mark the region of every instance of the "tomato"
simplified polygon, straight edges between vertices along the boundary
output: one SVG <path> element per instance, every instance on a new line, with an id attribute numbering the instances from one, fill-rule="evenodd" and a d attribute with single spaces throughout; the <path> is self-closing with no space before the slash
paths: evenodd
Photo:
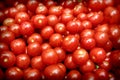
<path id="1" fill-rule="evenodd" d="M 23 12 L 21 11 L 26 12 L 27 10 L 27 9 L 25 5 L 26 4 L 20 3 L 22 4 L 16 4 L 15 8 L 19 11 L 17 12 Z"/>
<path id="2" fill-rule="evenodd" d="M 56 51 L 56 52 L 58 56 L 58 62 L 61 62 L 65 60 L 66 56 L 66 52 L 60 47 L 57 47 L 53 49 Z"/>
<path id="3" fill-rule="evenodd" d="M 58 17 L 55 15 L 51 15 L 47 16 L 47 18 L 49 27 L 50 26 L 55 26 L 58 22 Z"/>
<path id="4" fill-rule="evenodd" d="M 81 73 L 79 71 L 75 70 L 71 70 L 67 75 L 67 79 L 65 80 L 81 80 Z"/>
<path id="5" fill-rule="evenodd" d="M 54 29 L 50 26 L 47 26 L 41 30 L 41 35 L 43 38 L 44 39 L 49 39 L 52 34 L 54 33 Z"/>
<path id="6" fill-rule="evenodd" d="M 32 43 L 28 44 L 27 49 L 27 53 L 30 57 L 39 56 L 41 53 L 41 45 L 37 42 Z"/>
<path id="7" fill-rule="evenodd" d="M 43 43 L 41 46 L 42 53 L 44 50 L 51 49 L 52 48 L 50 44 L 48 43 Z"/>
<path id="8" fill-rule="evenodd" d="M 18 12 L 15 16 L 15 21 L 19 24 L 20 24 L 25 21 L 28 21 L 30 19 L 29 15 L 25 12 Z"/>
<path id="9" fill-rule="evenodd" d="M 57 23 L 54 28 L 55 32 L 59 33 L 60 34 L 65 34 L 66 30 L 65 24 L 61 23 Z"/>
<path id="10" fill-rule="evenodd" d="M 106 44 L 109 39 L 109 37 L 107 33 L 103 32 L 96 32 L 94 36 L 96 42 L 98 46 L 104 46 L 104 44 Z"/>
<path id="11" fill-rule="evenodd" d="M 19 37 L 20 35 L 20 25 L 18 24 L 12 24 L 9 28 L 9 30 L 13 32 L 15 35 L 15 37 Z"/>
<path id="12" fill-rule="evenodd" d="M 65 76 L 65 72 L 57 65 L 49 65 L 51 66 L 47 66 L 44 71 L 45 72 L 43 72 L 45 76 L 45 80 L 54 80 L 52 79 L 59 80 L 63 80 Z"/>
<path id="13" fill-rule="evenodd" d="M 26 21 L 27 22 L 22 22 L 20 26 L 20 33 L 23 35 L 29 36 L 34 33 L 34 29 L 32 24 L 31 23 Z"/>
<path id="14" fill-rule="evenodd" d="M 38 5 L 38 1 L 36 0 L 33 1 L 29 0 L 27 1 L 27 5 L 26 5 L 28 9 L 29 10 L 33 12 L 34 12 Z"/>
<path id="15" fill-rule="evenodd" d="M 84 38 L 82 38 L 80 44 L 81 42 L 81 46 L 87 50 L 90 50 L 96 46 L 96 42 L 94 38 L 90 37 L 92 38 L 86 37 Z"/>
<path id="16" fill-rule="evenodd" d="M 72 51 L 76 50 L 77 46 L 78 48 L 79 40 L 73 35 L 70 35 L 66 36 L 63 40 L 62 46 L 64 50 L 68 51 L 69 52 L 74 52 Z"/>
<path id="17" fill-rule="evenodd" d="M 88 80 L 92 79 L 93 80 L 97 80 L 97 78 L 95 74 L 91 72 L 86 73 L 84 74 L 82 79 L 84 80 Z"/>
<path id="18" fill-rule="evenodd" d="M 15 23 L 15 20 L 12 18 L 6 18 L 5 20 L 4 18 L 3 25 L 6 26 L 10 26 Z"/>
<path id="19" fill-rule="evenodd" d="M 97 79 L 102 80 L 104 77 L 104 80 L 108 80 L 109 77 L 108 76 L 107 70 L 106 72 L 104 69 L 97 69 L 99 70 L 95 71 L 95 76 L 96 74 Z"/>
<path id="20" fill-rule="evenodd" d="M 46 26 L 47 22 L 47 19 L 45 15 L 39 14 L 37 15 L 36 15 L 32 17 L 33 19 L 32 18 L 32 23 L 33 23 L 35 28 L 44 28 L 42 27 Z"/>
<path id="21" fill-rule="evenodd" d="M 42 59 L 44 64 L 48 65 L 55 64 L 58 62 L 58 58 L 59 59 L 57 54 L 54 49 L 46 49 L 48 50 L 44 50 L 41 55 Z"/>
<path id="22" fill-rule="evenodd" d="M 5 0 L 0 2 L 0 80 L 119 80 L 120 78 L 120 22 L 119 24 L 120 18 L 120 0 Z"/>
<path id="23" fill-rule="evenodd" d="M 104 49 L 102 48 L 93 48 L 90 52 L 90 56 L 91 60 L 95 62 L 95 63 L 99 63 L 98 64 L 103 62 L 104 61 L 106 57 L 106 53 Z"/>
<path id="24" fill-rule="evenodd" d="M 0 52 L 7 50 L 9 50 L 9 48 L 7 44 L 2 42 L 0 42 Z"/>
<path id="25" fill-rule="evenodd" d="M 95 33 L 95 31 L 91 29 L 84 29 L 80 34 L 81 38 L 85 38 L 84 37 L 86 38 L 90 37 L 94 37 Z"/>
<path id="26" fill-rule="evenodd" d="M 9 51 L 2 51 L 0 54 L 0 64 L 1 62 L 0 67 L 7 68 L 14 66 L 15 62 L 16 62 L 16 58 L 13 52 Z"/>
<path id="27" fill-rule="evenodd" d="M 36 56 L 31 59 L 31 64 L 32 68 L 39 69 L 37 70 L 43 71 L 44 67 L 45 69 L 45 64 L 43 63 L 42 58 L 41 56 Z"/>
<path id="28" fill-rule="evenodd" d="M 88 60 L 89 58 L 88 52 L 84 49 L 80 48 L 82 49 L 79 49 L 74 51 L 72 56 L 73 58 L 73 60 L 76 64 L 81 65 L 85 64 Z"/>
<path id="29" fill-rule="evenodd" d="M 108 6 L 108 7 L 105 8 L 104 13 L 105 17 L 105 21 L 111 24 L 116 23 L 118 23 L 119 19 L 120 15 L 119 17 L 119 12 L 116 8 Z M 114 11 L 114 15 L 113 13 Z"/>
<path id="30" fill-rule="evenodd" d="M 19 38 L 20 39 L 16 39 L 12 41 L 10 45 L 11 49 L 14 53 L 16 55 L 23 53 L 25 53 L 26 44 L 24 40 Z"/>
<path id="31" fill-rule="evenodd" d="M 40 14 L 47 15 L 48 11 L 47 7 L 44 5 L 40 5 L 36 7 L 36 12 L 35 10 L 36 14 Z"/>
<path id="32" fill-rule="evenodd" d="M 14 80 L 12 79 L 17 80 L 22 80 L 23 78 L 23 72 L 20 68 L 16 67 L 12 67 L 10 68 L 9 68 L 6 70 L 5 75 L 7 80 Z M 14 73 L 14 74 L 13 75 L 13 73 Z"/>
<path id="33" fill-rule="evenodd" d="M 64 62 L 64 66 L 65 64 L 66 68 L 70 69 L 74 69 L 77 68 L 77 64 L 75 64 L 75 62 L 73 60 L 72 54 L 68 54 L 65 59 Z"/>
<path id="34" fill-rule="evenodd" d="M 16 66 L 22 69 L 24 69 L 28 68 L 28 67 L 30 64 L 30 57 L 26 54 L 20 54 L 16 56 Z"/>
<path id="35" fill-rule="evenodd" d="M 119 59 L 120 55 L 120 51 L 118 50 L 114 50 L 116 51 L 112 51 L 110 57 L 110 61 L 113 67 L 120 67 L 119 63 L 120 61 Z"/>
<path id="36" fill-rule="evenodd" d="M 60 19 L 62 23 L 66 24 L 68 22 L 74 19 L 74 16 L 71 14 L 67 13 L 63 13 L 60 18 L 62 19 Z"/>
<path id="37" fill-rule="evenodd" d="M 61 16 L 60 15 L 62 14 L 63 8 L 62 6 L 51 6 L 49 9 L 48 13 L 51 15 Z"/>
<path id="38" fill-rule="evenodd" d="M 8 26 L 0 26 L 0 33 L 8 30 L 9 29 Z"/>
<path id="39" fill-rule="evenodd" d="M 29 69 L 29 70 L 24 72 L 24 77 L 23 75 L 24 79 L 25 80 L 34 80 L 32 79 L 37 80 L 41 80 L 42 76 L 42 74 L 39 70 L 35 69 Z"/>
<path id="40" fill-rule="evenodd" d="M 84 73 L 92 72 L 95 68 L 95 64 L 90 60 L 89 59 L 86 63 L 81 66 L 80 65 L 80 70 Z"/>
<path id="41" fill-rule="evenodd" d="M 15 14 L 16 15 L 18 11 L 15 7 L 11 7 L 8 11 L 8 15 L 9 14 L 11 18 L 15 18 Z"/>
<path id="42" fill-rule="evenodd" d="M 28 37 L 27 42 L 28 44 L 32 43 L 37 42 L 40 44 L 42 44 L 43 40 L 41 35 L 37 33 L 33 33 L 32 35 Z"/>
<path id="43" fill-rule="evenodd" d="M 56 34 L 52 34 L 50 38 L 49 39 L 49 44 L 54 47 L 60 47 L 63 41 L 63 39 L 62 35 L 61 35 L 57 33 Z"/>

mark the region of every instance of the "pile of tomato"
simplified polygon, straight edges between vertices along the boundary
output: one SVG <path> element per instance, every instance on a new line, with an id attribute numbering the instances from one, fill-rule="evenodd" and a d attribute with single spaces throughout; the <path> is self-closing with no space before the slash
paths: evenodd
<path id="1" fill-rule="evenodd" d="M 0 2 L 0 80 L 119 80 L 120 78 L 120 0 L 5 0 Z"/>

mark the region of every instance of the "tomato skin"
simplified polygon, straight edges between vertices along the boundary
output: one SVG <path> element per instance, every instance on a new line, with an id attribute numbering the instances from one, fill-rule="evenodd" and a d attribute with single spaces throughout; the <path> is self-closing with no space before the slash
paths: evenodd
<path id="1" fill-rule="evenodd" d="M 18 24 L 12 24 L 9 28 L 9 30 L 13 32 L 15 35 L 15 37 L 19 37 L 20 35 L 20 25 Z"/>
<path id="2" fill-rule="evenodd" d="M 18 11 L 18 12 L 22 12 L 22 11 L 26 12 L 27 10 L 26 6 L 25 5 L 21 3 L 22 4 L 16 4 L 15 7 Z"/>
<path id="3" fill-rule="evenodd" d="M 77 16 L 77 19 L 81 21 L 83 21 L 88 19 L 87 14 L 83 13 L 79 13 Z"/>
<path id="4" fill-rule="evenodd" d="M 32 24 L 31 23 L 26 21 L 27 22 L 22 22 L 20 26 L 20 33 L 23 35 L 29 36 L 34 33 L 34 29 Z"/>
<path id="5" fill-rule="evenodd" d="M 95 33 L 95 31 L 91 29 L 84 29 L 80 34 L 81 38 L 85 38 L 94 37 Z"/>
<path id="6" fill-rule="evenodd" d="M 9 51 L 2 51 L 0 54 L 0 64 L 1 62 L 0 67 L 5 68 L 9 68 L 13 66 L 14 66 L 14 65 L 16 61 L 16 57 L 13 52 Z"/>
<path id="7" fill-rule="evenodd" d="M 37 57 L 33 57 L 31 60 L 31 64 L 32 68 L 39 69 L 37 70 L 43 71 L 44 67 L 45 69 L 45 64 L 43 63 L 42 58 L 41 56 L 35 56 Z"/>
<path id="8" fill-rule="evenodd" d="M 29 67 L 30 63 L 30 57 L 26 54 L 20 54 L 16 56 L 16 66 L 20 68 L 21 69 L 25 69 Z"/>
<path id="9" fill-rule="evenodd" d="M 65 76 L 65 74 L 58 65 L 49 65 L 51 66 L 47 66 L 44 71 L 45 72 L 43 72 L 45 76 L 45 80 L 54 80 L 52 79 L 59 80 L 63 80 Z M 56 73 L 54 73 L 55 70 Z"/>
<path id="10" fill-rule="evenodd" d="M 91 72 L 87 73 L 84 74 L 82 79 L 85 80 L 91 80 L 89 79 L 97 80 L 97 78 L 95 74 Z"/>
<path id="11" fill-rule="evenodd" d="M 38 14 L 34 16 L 31 18 L 31 20 L 35 28 L 40 28 L 40 29 L 47 25 L 47 17 L 46 16 L 41 14 Z"/>
<path id="12" fill-rule="evenodd" d="M 105 5 L 104 0 L 98 1 L 100 0 L 93 1 L 95 0 L 89 0 L 89 7 L 94 11 L 98 11 L 102 9 L 102 11 L 105 7 Z"/>
<path id="13" fill-rule="evenodd" d="M 27 49 L 27 54 L 32 57 L 37 56 L 39 56 L 41 53 L 41 45 L 37 42 L 32 43 L 28 44 Z"/>
<path id="14" fill-rule="evenodd" d="M 54 48 L 54 49 L 58 55 L 59 60 L 57 61 L 60 62 L 61 62 L 65 60 L 66 56 L 66 52 L 60 47 L 58 47 Z"/>
<path id="15" fill-rule="evenodd" d="M 62 6 L 51 6 L 49 9 L 48 13 L 51 15 L 61 16 L 60 15 L 62 14 L 63 8 Z"/>
<path id="16" fill-rule="evenodd" d="M 7 44 L 2 42 L 0 42 L 0 52 L 7 50 L 9 50 L 9 48 Z"/>
<path id="17" fill-rule="evenodd" d="M 102 22 L 104 19 L 103 12 L 101 11 L 97 12 L 92 12 L 88 14 L 88 20 L 95 26 L 101 23 L 102 23 Z"/>
<path id="18" fill-rule="evenodd" d="M 81 80 L 81 73 L 79 71 L 75 70 L 71 70 L 67 75 L 67 79 L 65 80 Z"/>
<path id="19" fill-rule="evenodd" d="M 61 34 L 55 33 L 56 34 L 52 34 L 49 40 L 49 44 L 54 47 L 60 47 L 63 41 L 63 38 Z"/>
<path id="20" fill-rule="evenodd" d="M 106 57 L 106 53 L 104 49 L 102 48 L 93 48 L 90 52 L 90 57 L 92 61 L 98 64 L 103 62 L 104 61 Z"/>
<path id="21" fill-rule="evenodd" d="M 0 80 L 119 80 L 120 78 L 120 22 L 119 24 L 120 18 L 120 0 L 6 0 L 4 1 L 0 1 Z"/>
<path id="22" fill-rule="evenodd" d="M 12 18 L 6 18 L 5 20 L 4 18 L 3 25 L 6 26 L 10 26 L 15 23 L 15 20 Z"/>
<path id="23" fill-rule="evenodd" d="M 33 1 L 29 0 L 28 1 L 26 6 L 28 9 L 29 10 L 33 12 L 34 12 L 38 5 L 38 1 L 36 0 Z"/>
<path id="24" fill-rule="evenodd" d="M 108 72 L 103 69 L 99 69 L 95 71 L 95 76 L 96 74 L 97 79 L 102 80 L 104 78 L 106 80 L 108 80 L 109 76 L 108 78 Z"/>
<path id="25" fill-rule="evenodd" d="M 40 14 L 47 15 L 48 11 L 47 7 L 44 5 L 39 5 L 38 7 L 37 5 L 35 12 L 36 14 Z"/>
<path id="26" fill-rule="evenodd" d="M 10 45 L 11 49 L 14 53 L 16 55 L 23 53 L 25 53 L 26 44 L 24 40 L 20 38 L 18 39 L 16 39 L 12 41 Z"/>
<path id="27" fill-rule="evenodd" d="M 0 26 L 0 33 L 6 31 L 10 29 L 6 26 Z"/>
<path id="28" fill-rule="evenodd" d="M 68 22 L 74 19 L 74 16 L 71 14 L 67 13 L 64 13 L 61 15 L 61 19 L 60 19 L 62 23 L 67 24 L 67 22 Z"/>
<path id="29" fill-rule="evenodd" d="M 79 67 L 80 71 L 82 71 L 82 73 L 86 73 L 91 72 L 95 69 L 95 64 L 89 59 L 86 63 Z"/>
<path id="30" fill-rule="evenodd" d="M 41 80 L 42 78 L 42 74 L 39 70 L 35 69 L 30 69 L 24 72 L 24 77 L 23 75 L 24 80 Z"/>
<path id="31" fill-rule="evenodd" d="M 51 49 L 52 48 L 50 44 L 48 43 L 43 43 L 41 46 L 41 48 L 42 52 L 48 49 Z"/>
<path id="32" fill-rule="evenodd" d="M 5 42 L 3 43 L 10 44 L 15 38 L 15 36 L 13 32 L 8 30 L 3 32 L 0 34 L 0 42 Z"/>
<path id="33" fill-rule="evenodd" d="M 66 29 L 72 34 L 78 33 L 79 32 L 83 30 L 83 27 L 80 21 L 69 21 L 66 26 Z"/>
<path id="34" fill-rule="evenodd" d="M 110 34 L 110 40 L 112 40 L 112 41 L 116 39 L 120 36 L 120 29 L 118 25 L 111 25 L 109 32 Z"/>
<path id="35" fill-rule="evenodd" d="M 103 25 L 98 25 L 95 29 L 96 32 L 104 32 L 109 33 L 109 29 L 110 31 L 109 26 L 108 24 L 101 24 Z"/>
<path id="36" fill-rule="evenodd" d="M 30 19 L 29 15 L 25 12 L 19 12 L 15 15 L 15 19 L 16 23 L 20 24 L 25 21 L 28 21 Z"/>
<path id="37" fill-rule="evenodd" d="M 85 37 L 87 38 L 82 38 L 80 44 L 81 42 L 81 46 L 87 50 L 90 50 L 96 46 L 96 43 L 95 39 L 91 37 L 92 38 Z"/>
<path id="38" fill-rule="evenodd" d="M 120 61 L 119 59 L 120 55 L 120 50 L 114 50 L 113 52 L 112 50 L 110 57 L 110 61 L 113 67 L 120 67 L 119 63 Z"/>
<path id="39" fill-rule="evenodd" d="M 78 15 L 78 14 L 84 12 L 82 13 L 87 13 L 88 10 L 87 7 L 86 7 L 81 3 L 77 5 L 76 4 L 73 10 L 73 12 L 75 16 Z"/>
<path id="40" fill-rule="evenodd" d="M 11 7 L 8 11 L 8 13 L 11 18 L 15 18 L 15 14 L 16 15 L 18 11 L 15 7 Z"/>
<path id="41" fill-rule="evenodd" d="M 54 28 L 55 32 L 59 33 L 60 34 L 65 34 L 66 30 L 65 24 L 61 23 L 57 23 Z"/>
<path id="42" fill-rule="evenodd" d="M 27 42 L 28 44 L 32 43 L 37 42 L 40 44 L 42 44 L 43 40 L 40 34 L 36 33 L 33 33 L 32 35 L 28 37 Z"/>
<path id="43" fill-rule="evenodd" d="M 103 32 L 96 32 L 94 36 L 94 38 L 96 42 L 97 45 L 100 46 L 104 46 L 104 44 L 106 44 L 109 39 L 109 37 L 107 33 Z"/>
<path id="44" fill-rule="evenodd" d="M 74 51 L 72 56 L 73 58 L 73 60 L 76 64 L 81 65 L 85 64 L 88 60 L 89 58 L 88 52 L 84 49 L 80 48 L 82 49 L 79 49 Z"/>
<path id="45" fill-rule="evenodd" d="M 77 65 L 73 60 L 72 54 L 68 54 L 66 57 L 65 61 L 64 59 L 64 65 L 67 67 L 65 68 L 72 69 L 76 69 L 77 67 Z"/>
<path id="46" fill-rule="evenodd" d="M 49 27 L 50 26 L 55 26 L 58 22 L 58 17 L 55 15 L 51 15 L 47 16 L 47 18 Z"/>
<path id="47" fill-rule="evenodd" d="M 111 24 L 118 23 L 119 19 L 120 19 L 119 12 L 116 8 L 109 6 L 105 8 L 104 13 L 105 17 L 105 21 Z M 114 11 L 114 15 L 113 13 Z"/>
<path id="48" fill-rule="evenodd" d="M 79 40 L 73 35 L 69 35 L 67 36 L 63 39 L 62 48 L 67 51 L 69 52 L 73 52 L 77 47 L 79 43 Z"/>
<path id="49" fill-rule="evenodd" d="M 9 80 L 14 80 L 12 79 L 17 80 L 22 80 L 23 78 L 23 72 L 20 68 L 16 67 L 10 67 L 12 68 L 8 68 L 5 73 L 6 79 Z M 13 73 L 15 74 L 12 74 Z"/>
<path id="50" fill-rule="evenodd" d="M 59 59 L 57 54 L 54 49 L 46 49 L 48 50 L 44 50 L 41 55 L 43 62 L 45 65 L 49 65 L 56 64 L 58 62 L 58 58 Z"/>
<path id="51" fill-rule="evenodd" d="M 44 39 L 49 39 L 52 34 L 54 33 L 54 29 L 50 26 L 47 26 L 41 30 L 41 35 L 43 38 Z"/>

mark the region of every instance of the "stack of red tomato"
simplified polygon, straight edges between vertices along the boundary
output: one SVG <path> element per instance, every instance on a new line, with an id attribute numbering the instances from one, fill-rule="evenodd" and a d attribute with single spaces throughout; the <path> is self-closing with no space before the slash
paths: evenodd
<path id="1" fill-rule="evenodd" d="M 120 78 L 120 0 L 53 0 L 6 0 L 4 1 L 0 1 L 0 80 L 119 80 Z"/>

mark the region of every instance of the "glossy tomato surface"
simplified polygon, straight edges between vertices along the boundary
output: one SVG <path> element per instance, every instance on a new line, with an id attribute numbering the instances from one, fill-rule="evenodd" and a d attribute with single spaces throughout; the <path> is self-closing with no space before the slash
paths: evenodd
<path id="1" fill-rule="evenodd" d="M 0 80 L 120 80 L 120 0 L 1 0 L 0 3 Z"/>

